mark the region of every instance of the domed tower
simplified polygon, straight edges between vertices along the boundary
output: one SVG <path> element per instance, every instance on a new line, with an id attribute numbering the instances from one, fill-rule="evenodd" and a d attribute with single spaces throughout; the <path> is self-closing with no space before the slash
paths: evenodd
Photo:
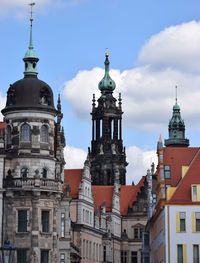
<path id="1" fill-rule="evenodd" d="M 108 58 L 109 56 L 106 51 L 105 58 L 105 74 L 103 78 L 100 82 L 98 87 L 101 92 L 101 97 L 97 100 L 98 104 L 96 107 L 95 95 L 93 95 L 92 122 L 92 136 L 90 156 L 91 167 L 92 185 L 114 185 L 116 174 L 121 185 L 126 185 L 126 168 L 127 164 L 126 159 L 125 148 L 123 147 L 122 134 L 122 103 L 121 94 L 119 94 L 118 104 L 117 106 L 117 101 L 113 96 L 113 92 L 116 86 L 115 82 L 111 78 L 109 74 L 109 65 L 110 63 Z"/>
<path id="2" fill-rule="evenodd" d="M 12 244 L 17 248 L 16 258 L 15 262 L 60 262 L 61 254 L 65 259 L 69 258 L 69 249 L 66 243 L 62 250 L 62 254 L 59 250 L 60 238 L 69 238 L 68 226 L 68 211 L 62 209 L 61 201 L 63 200 L 64 163 L 63 150 L 65 143 L 64 132 L 61 126 L 62 115 L 61 110 L 60 97 L 58 100 L 58 106 L 56 110 L 54 106 L 53 92 L 49 85 L 37 78 L 37 64 L 39 60 L 33 47 L 32 38 L 32 23 L 33 19 L 31 17 L 30 36 L 30 41 L 28 49 L 23 59 L 25 64 L 24 78 L 16 82 L 10 86 L 7 92 L 7 99 L 6 106 L 2 111 L 5 123 L 5 141 L 3 179 L 4 197 L 3 220 L 3 241 L 9 239 Z M 57 115 L 57 122 L 54 121 Z"/>
<path id="3" fill-rule="evenodd" d="M 188 147 L 189 145 L 189 140 L 185 138 L 185 126 L 184 121 L 181 117 L 180 111 L 180 107 L 177 103 L 177 97 L 176 100 L 174 107 L 173 105 L 173 112 L 171 120 L 170 119 L 168 127 L 169 133 L 169 138 L 165 140 L 165 146 L 168 147 Z"/>

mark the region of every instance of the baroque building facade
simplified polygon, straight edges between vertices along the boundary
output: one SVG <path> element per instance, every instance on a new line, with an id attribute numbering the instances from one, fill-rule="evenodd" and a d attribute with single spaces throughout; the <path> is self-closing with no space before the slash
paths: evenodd
<path id="1" fill-rule="evenodd" d="M 69 262 L 70 258 L 70 248 L 69 193 L 63 194 L 64 168 L 65 161 L 63 155 L 63 149 L 65 145 L 64 131 L 61 126 L 62 115 L 61 110 L 60 98 L 58 98 L 57 110 L 54 106 L 53 93 L 49 85 L 37 78 L 37 63 L 39 60 L 33 47 L 32 38 L 32 23 L 33 19 L 31 17 L 30 36 L 30 41 L 28 49 L 23 59 L 25 64 L 24 77 L 10 86 L 7 92 L 7 100 L 6 105 L 2 112 L 4 119 L 0 141 L 0 207 L 2 212 L 1 223 L 1 246 L 7 239 L 15 246 L 17 250 L 14 261 L 18 263 L 31 262 Z"/>

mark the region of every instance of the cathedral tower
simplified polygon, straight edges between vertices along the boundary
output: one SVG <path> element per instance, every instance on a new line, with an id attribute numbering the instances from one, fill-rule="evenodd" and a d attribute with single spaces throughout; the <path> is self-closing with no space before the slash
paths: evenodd
<path id="1" fill-rule="evenodd" d="M 105 74 L 103 78 L 99 83 L 98 87 L 101 92 L 101 96 L 97 101 L 97 106 L 96 104 L 95 97 L 93 94 L 92 121 L 92 136 L 90 156 L 91 167 L 92 183 L 94 185 L 113 185 L 117 176 L 120 184 L 125 185 L 126 181 L 126 168 L 127 164 L 126 160 L 125 147 L 123 147 L 122 134 L 122 103 L 121 94 L 119 94 L 118 105 L 116 100 L 113 96 L 113 92 L 116 86 L 115 82 L 111 78 L 109 74 L 109 65 L 110 63 L 108 58 L 109 56 L 106 51 L 105 58 Z"/>
<path id="2" fill-rule="evenodd" d="M 28 49 L 23 59 L 25 64 L 24 78 L 16 82 L 10 86 L 7 92 L 7 99 L 6 106 L 2 111 L 5 123 L 5 138 L 3 155 L 4 157 L 4 166 L 1 172 L 3 176 L 4 199 L 3 216 L 3 229 L 2 242 L 8 239 L 17 248 L 17 252 L 15 262 L 60 262 L 61 258 L 69 259 L 69 243 L 70 237 L 68 224 L 69 220 L 68 210 L 63 210 L 61 203 L 63 199 L 66 205 L 67 196 L 63 196 L 64 164 L 63 151 L 65 144 L 64 132 L 61 126 L 62 112 L 59 97 L 57 111 L 54 106 L 53 93 L 49 85 L 37 78 L 37 63 L 39 60 L 33 47 L 32 38 L 32 18 L 31 16 L 30 37 L 30 41 Z M 61 246 L 60 239 L 64 242 Z M 62 252 L 58 249 L 62 246 Z M 57 122 L 54 121 L 57 115 Z"/>

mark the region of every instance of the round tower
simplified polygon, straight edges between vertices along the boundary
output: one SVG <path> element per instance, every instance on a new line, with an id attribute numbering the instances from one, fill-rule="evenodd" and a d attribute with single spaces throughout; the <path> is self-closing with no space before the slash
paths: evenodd
<path id="1" fill-rule="evenodd" d="M 60 262 L 59 247 L 59 238 L 64 237 L 66 233 L 63 234 L 61 228 L 62 220 L 66 221 L 68 216 L 64 210 L 61 213 L 61 200 L 63 196 L 64 164 L 63 149 L 65 145 L 64 131 L 61 127 L 61 121 L 62 117 L 60 99 L 58 99 L 58 107 L 55 109 L 52 89 L 48 84 L 37 78 L 37 64 L 39 60 L 33 47 L 32 38 L 32 18 L 31 16 L 30 35 L 30 40 L 28 49 L 23 59 L 25 67 L 24 74 L 24 78 L 20 79 L 10 86 L 7 92 L 7 99 L 6 106 L 2 111 L 5 123 L 5 139 L 3 184 L 4 192 L 3 223 L 3 241 L 9 239 L 12 244 L 17 248 L 16 258 L 15 262 Z M 67 259 L 67 245 L 62 252 Z M 54 120 L 57 115 L 57 122 Z"/>

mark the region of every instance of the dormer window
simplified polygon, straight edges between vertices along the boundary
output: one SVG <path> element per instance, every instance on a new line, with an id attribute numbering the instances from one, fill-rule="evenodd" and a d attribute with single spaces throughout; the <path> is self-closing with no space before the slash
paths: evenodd
<path id="1" fill-rule="evenodd" d="M 199 203 L 200 199 L 200 185 L 199 184 L 197 185 L 191 185 L 191 197 L 192 201 L 198 201 Z"/>
<path id="2" fill-rule="evenodd" d="M 171 178 L 171 174 L 170 167 L 169 165 L 165 165 L 164 167 L 164 171 L 165 179 L 170 179 Z"/>
<path id="3" fill-rule="evenodd" d="M 30 141 L 30 126 L 27 124 L 23 124 L 21 127 L 21 141 L 28 142 Z"/>
<path id="4" fill-rule="evenodd" d="M 48 130 L 47 126 L 43 125 L 41 128 L 40 133 L 40 141 L 43 142 L 47 143 L 48 141 Z"/>

